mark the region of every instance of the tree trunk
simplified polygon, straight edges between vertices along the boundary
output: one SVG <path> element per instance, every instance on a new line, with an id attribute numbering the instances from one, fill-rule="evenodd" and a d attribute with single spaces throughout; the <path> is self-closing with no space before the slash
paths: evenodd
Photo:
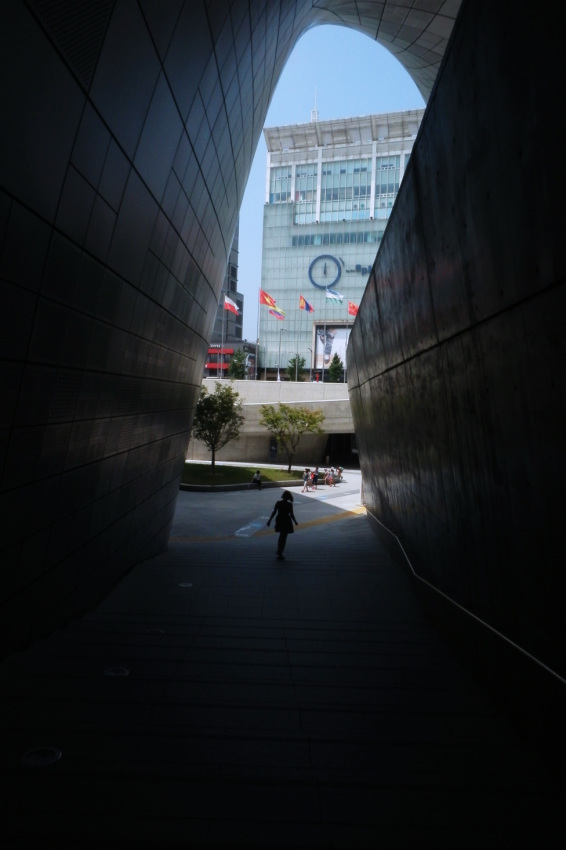
<path id="1" fill-rule="evenodd" d="M 211 458 L 212 474 L 214 477 L 215 473 L 215 450 L 214 447 L 211 451 Z"/>

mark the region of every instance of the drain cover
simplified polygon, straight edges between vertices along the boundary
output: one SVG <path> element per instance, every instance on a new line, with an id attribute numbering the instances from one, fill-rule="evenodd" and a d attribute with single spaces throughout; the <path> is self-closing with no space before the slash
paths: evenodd
<path id="1" fill-rule="evenodd" d="M 129 671 L 127 668 L 118 666 L 114 666 L 104 669 L 104 675 L 108 677 L 125 677 L 129 675 Z"/>
<path id="2" fill-rule="evenodd" d="M 28 751 L 22 757 L 21 761 L 24 766 L 33 767 L 43 767 L 48 766 L 58 761 L 62 755 L 61 751 L 53 747 L 39 747 Z"/>

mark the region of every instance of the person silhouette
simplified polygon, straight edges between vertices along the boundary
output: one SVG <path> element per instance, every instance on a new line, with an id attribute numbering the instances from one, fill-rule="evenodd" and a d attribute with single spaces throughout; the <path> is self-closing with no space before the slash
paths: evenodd
<path id="1" fill-rule="evenodd" d="M 293 510 L 293 495 L 287 490 L 282 493 L 282 498 L 276 502 L 272 513 L 267 522 L 269 528 L 272 519 L 276 514 L 275 525 L 275 533 L 279 532 L 279 537 L 276 555 L 278 560 L 284 560 L 283 552 L 285 547 L 288 534 L 294 533 L 293 522 L 298 525 Z"/>

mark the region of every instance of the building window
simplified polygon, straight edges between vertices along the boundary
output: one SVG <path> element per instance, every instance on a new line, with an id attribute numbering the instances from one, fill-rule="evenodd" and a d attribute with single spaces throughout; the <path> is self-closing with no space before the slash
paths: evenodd
<path id="1" fill-rule="evenodd" d="M 323 245 L 343 245 L 369 243 L 380 243 L 384 230 L 370 230 L 372 231 L 352 232 L 331 232 L 323 234 L 315 234 L 293 235 L 291 238 L 291 247 L 303 247 Z"/>
<path id="2" fill-rule="evenodd" d="M 371 195 L 371 159 L 357 159 L 359 160 L 338 161 L 326 164 L 322 175 L 320 221 L 331 221 L 365 219 L 370 217 L 370 211 L 366 201 Z"/>
<path id="3" fill-rule="evenodd" d="M 274 167 L 270 169 L 270 186 L 269 203 L 272 204 L 289 202 L 291 197 L 291 187 L 292 171 L 290 166 L 284 166 L 282 167 Z"/>
<path id="4" fill-rule="evenodd" d="M 377 157 L 376 162 L 375 201 L 375 218 L 384 218 L 388 217 L 398 192 L 400 183 L 400 155 L 394 156 Z"/>
<path id="5" fill-rule="evenodd" d="M 309 163 L 296 166 L 295 179 L 294 202 L 294 224 L 300 224 L 314 222 L 316 214 L 316 200 L 318 167 L 317 163 Z"/>

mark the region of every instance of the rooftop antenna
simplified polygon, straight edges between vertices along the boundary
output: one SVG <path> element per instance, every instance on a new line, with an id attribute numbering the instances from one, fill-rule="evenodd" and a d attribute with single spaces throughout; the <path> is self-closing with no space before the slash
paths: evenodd
<path id="1" fill-rule="evenodd" d="M 315 88 L 315 89 L 314 109 L 311 110 L 311 123 L 315 123 L 318 122 L 318 112 L 316 106 L 316 86 Z"/>

